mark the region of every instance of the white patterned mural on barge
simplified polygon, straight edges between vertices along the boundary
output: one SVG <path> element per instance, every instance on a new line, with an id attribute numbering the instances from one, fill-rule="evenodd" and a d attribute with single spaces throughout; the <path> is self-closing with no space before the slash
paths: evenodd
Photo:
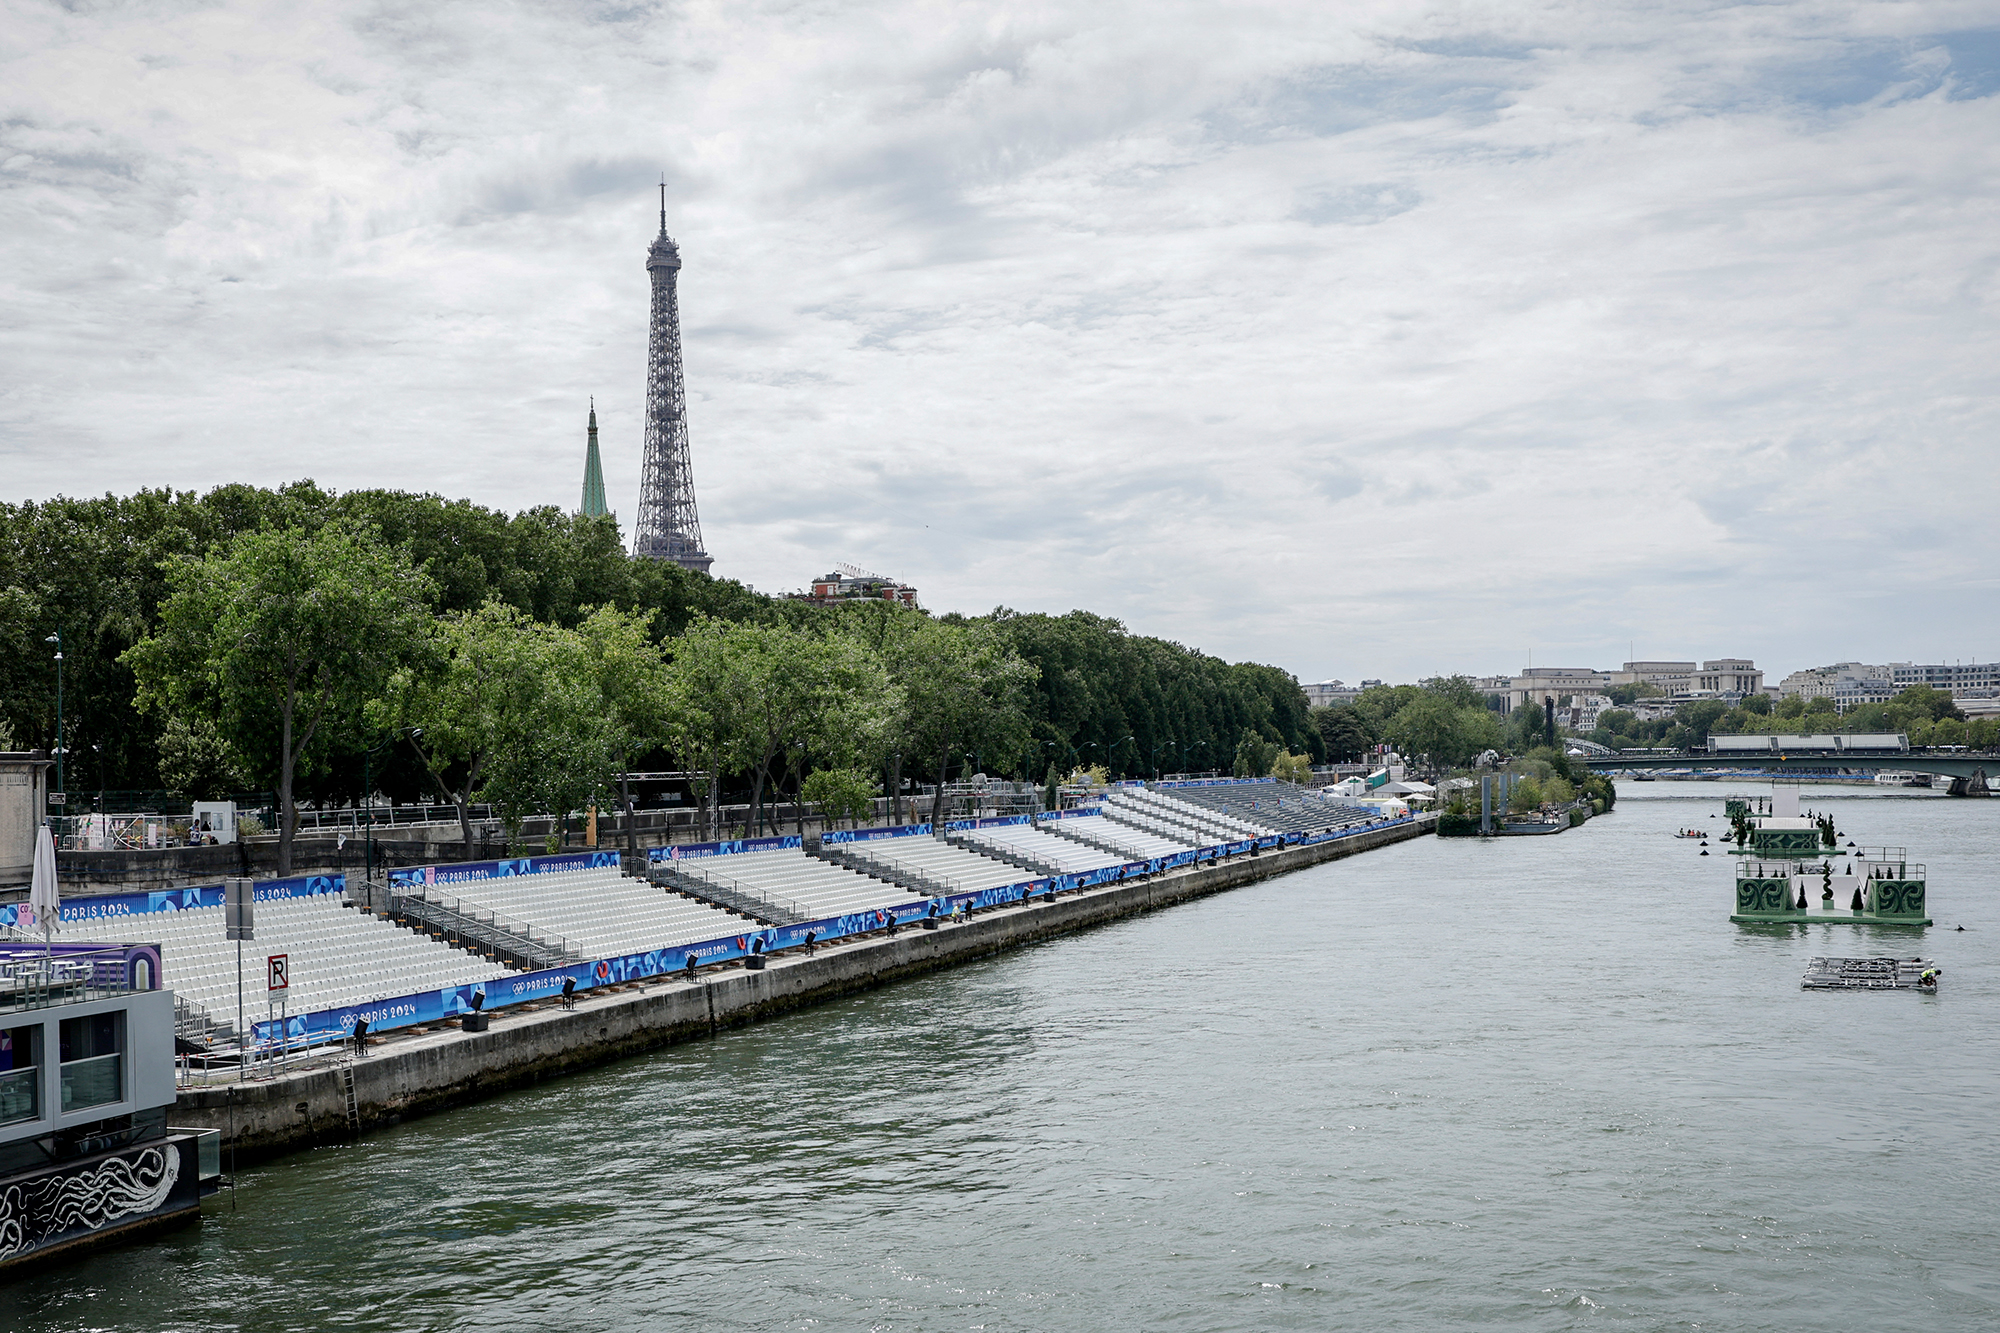
<path id="1" fill-rule="evenodd" d="M 178 1144 L 169 1143 L 105 1159 L 74 1171 L 58 1172 L 14 1183 L 0 1191 L 0 1262 L 47 1244 L 152 1213 L 166 1204 L 179 1178 L 182 1162 Z"/>

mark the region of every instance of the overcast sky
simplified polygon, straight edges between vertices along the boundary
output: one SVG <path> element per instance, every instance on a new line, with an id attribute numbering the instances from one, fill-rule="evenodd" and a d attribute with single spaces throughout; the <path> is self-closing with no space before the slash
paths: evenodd
<path id="1" fill-rule="evenodd" d="M 609 499 L 628 529 L 638 503 L 651 243 L 663 171 L 678 245 L 695 485 L 714 571 L 777 592 L 846 561 L 914 582 L 932 610 L 1093 610 L 1228 657 L 1275 662 L 1309 681 L 1744 654 L 1775 673 L 1838 659 L 1999 659 L 2000 4 L 1120 4 L 58 4 L 0 0 L 0 494 L 11 500 L 241 481 L 428 490 L 506 509 L 579 503 L 587 399 L 597 396 Z"/>

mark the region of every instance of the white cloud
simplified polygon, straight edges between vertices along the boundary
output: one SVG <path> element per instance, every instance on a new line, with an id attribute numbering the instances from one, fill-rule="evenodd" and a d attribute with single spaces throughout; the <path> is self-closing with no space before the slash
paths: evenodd
<path id="1" fill-rule="evenodd" d="M 667 173 L 682 281 L 696 482 L 717 571 L 778 589 L 847 559 L 913 580 L 936 608 L 1093 609 L 1212 651 L 1350 679 L 1624 655 L 1750 653 L 1778 669 L 1839 657 L 1997 657 L 1993 450 L 2000 44 L 1980 6 L 1146 5 L 747 7 L 153 5 L 98 13 L 12 3 L 0 60 L 0 488 L 10 498 L 244 480 L 427 488 L 506 508 L 577 501 L 585 397 L 598 396 L 613 506 L 636 510 L 653 173 Z"/>

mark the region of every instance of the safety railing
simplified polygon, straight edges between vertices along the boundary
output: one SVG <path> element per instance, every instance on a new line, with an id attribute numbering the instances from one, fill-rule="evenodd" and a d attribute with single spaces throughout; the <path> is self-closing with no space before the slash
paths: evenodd
<path id="1" fill-rule="evenodd" d="M 32 941 L 0 941 L 0 1011 L 40 1008 L 116 996 L 151 988 L 135 982 L 134 969 L 123 949 L 50 951 Z"/>
<path id="2" fill-rule="evenodd" d="M 676 887 L 754 919 L 773 925 L 794 925 L 813 919 L 803 905 L 793 900 L 776 897 L 759 888 L 704 866 L 697 869 L 691 864 L 662 863 L 657 878 Z"/>
<path id="3" fill-rule="evenodd" d="M 566 937 L 536 925 L 510 917 L 486 907 L 421 886 L 411 886 L 393 896 L 391 912 L 462 949 L 470 945 L 510 958 L 531 969 L 554 967 L 580 960 Z"/>
<path id="4" fill-rule="evenodd" d="M 871 850 L 884 845 L 876 843 L 853 843 L 824 849 L 822 855 L 865 873 L 875 874 L 914 892 L 934 897 L 942 897 L 965 892 L 964 887 L 956 880 L 940 875 L 906 861 Z"/>

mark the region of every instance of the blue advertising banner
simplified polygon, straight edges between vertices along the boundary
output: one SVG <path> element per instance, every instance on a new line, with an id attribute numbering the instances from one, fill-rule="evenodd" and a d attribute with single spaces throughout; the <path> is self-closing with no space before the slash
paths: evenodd
<path id="1" fill-rule="evenodd" d="M 912 836 L 929 836 L 933 828 L 928 822 L 912 825 L 830 831 L 822 835 L 822 844 L 837 844 Z"/>
<path id="2" fill-rule="evenodd" d="M 996 827 L 1029 825 L 1035 818 L 1026 814 L 1017 816 L 991 817 L 969 820 L 949 821 L 946 826 L 948 832 L 957 832 Z"/>
<path id="3" fill-rule="evenodd" d="M 1029 880 L 967 894 L 916 900 L 783 927 L 767 927 L 728 937 L 530 973 L 503 975 L 482 983 L 429 991 L 292 1017 L 285 1024 L 287 1040 L 298 1045 L 335 1040 L 349 1033 L 359 1017 L 375 1031 L 445 1021 L 471 1010 L 474 992 L 485 991 L 484 1008 L 490 1010 L 560 995 L 564 981 L 573 979 L 579 991 L 682 971 L 691 956 L 699 965 L 730 961 L 752 954 L 802 946 L 810 935 L 816 944 L 934 917 L 1020 902 L 1024 897 L 1052 889 L 1067 892 L 1248 852 L 1251 848 L 1326 841 L 1412 820 L 1413 815 L 1329 834 L 1270 835 L 1076 874 Z M 260 885 L 259 896 L 290 896 L 345 888 L 340 876 L 303 878 Z M 135 901 L 214 894 L 214 901 L 188 902 L 187 906 L 220 904 L 220 887 L 127 896 Z M 928 824 L 890 830 L 859 830 L 862 839 L 928 832 Z M 274 1023 L 253 1023 L 257 1041 L 276 1040 Z M 554 869 L 577 858 L 532 858 Z M 753 840 L 772 845 L 797 845 L 796 838 Z M 582 856 L 608 856 L 615 865 L 616 854 L 587 853 Z M 505 873 L 538 873 L 534 868 Z M 166 905 L 148 910 L 176 910 Z M 475 863 L 482 866 L 518 863 Z"/>
<path id="4" fill-rule="evenodd" d="M 1261 778 L 1227 778 L 1195 779 L 1159 782 L 1152 784 L 1156 789 L 1175 789 L 1245 785 L 1250 783 L 1273 784 L 1278 780 L 1270 777 Z"/>
<path id="5" fill-rule="evenodd" d="M 484 991 L 487 1010 L 560 995 L 564 980 L 574 980 L 578 991 L 681 971 L 691 956 L 700 966 L 803 944 L 808 931 L 820 942 L 917 920 L 926 915 L 944 915 L 949 909 L 936 900 L 922 900 L 880 909 L 779 928 L 762 928 L 729 937 L 529 973 L 499 976 L 485 982 L 417 993 L 288 1017 L 284 1025 L 286 1041 L 294 1045 L 332 1041 L 352 1032 L 356 1019 L 364 1019 L 374 1031 L 445 1021 L 472 1010 L 474 993 Z M 278 1040 L 277 1023 L 252 1023 L 255 1040 L 265 1042 Z"/>
<path id="6" fill-rule="evenodd" d="M 440 885 L 589 868 L 616 867 L 621 863 L 618 853 L 609 851 L 591 851 L 535 857 L 512 858 L 493 861 L 441 864 L 392 870 L 388 873 L 391 886 Z"/>
<path id="7" fill-rule="evenodd" d="M 803 841 L 795 835 L 691 844 L 682 844 L 650 849 L 647 858 L 652 862 L 703 858 L 749 852 L 800 848 Z"/>
<path id="8" fill-rule="evenodd" d="M 61 905 L 60 918 L 65 923 L 96 923 L 163 912 L 222 906 L 224 890 L 220 884 L 134 894 L 96 896 L 74 899 Z M 260 901 L 345 892 L 345 875 L 295 877 L 257 882 L 254 896 Z M 15 926 L 18 916 L 17 905 L 0 906 L 0 926 Z"/>
<path id="9" fill-rule="evenodd" d="M 1041 821 L 1075 818 L 1102 815 L 1101 808 L 1092 807 L 1090 808 L 1079 808 L 1055 812 L 1050 812 L 1040 816 Z"/>

